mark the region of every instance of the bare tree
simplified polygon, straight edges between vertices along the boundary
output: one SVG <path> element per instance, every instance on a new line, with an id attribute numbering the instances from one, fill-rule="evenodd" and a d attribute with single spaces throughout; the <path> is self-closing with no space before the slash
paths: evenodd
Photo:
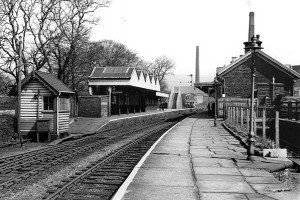
<path id="1" fill-rule="evenodd" d="M 18 60 L 18 51 L 16 47 L 16 39 L 21 39 L 23 45 L 22 49 L 26 49 L 26 45 L 25 41 L 26 41 L 28 35 L 28 31 L 30 20 L 31 15 L 26 14 L 28 13 L 32 13 L 34 9 L 35 5 L 35 0 L 2 0 L 0 3 L 0 70 L 8 74 L 17 79 L 17 72 L 16 68 Z M 22 57 L 23 61 L 24 69 L 23 71 L 25 75 L 28 73 L 28 66 L 24 54 Z"/>
<path id="2" fill-rule="evenodd" d="M 91 43 L 91 50 L 94 51 L 90 53 L 95 56 L 94 61 L 97 65 L 106 67 L 107 66 L 113 66 L 111 67 L 120 66 L 133 66 L 139 59 L 136 53 L 129 49 L 123 44 L 116 42 L 112 40 L 102 40 L 100 41 Z"/>
<path id="3" fill-rule="evenodd" d="M 110 0 L 19 0 L 2 0 L 0 3 L 0 70 L 11 75 L 16 78 L 16 67 L 18 58 L 16 49 L 15 40 L 18 36 L 22 35 L 23 53 L 22 57 L 24 66 L 23 72 L 26 76 L 31 69 L 42 69 L 57 73 L 58 78 L 72 86 L 75 84 L 75 77 L 77 53 L 76 52 L 78 48 L 88 41 L 90 30 L 89 25 L 97 23 L 99 19 L 93 16 L 94 12 L 101 7 L 109 6 Z"/>
<path id="4" fill-rule="evenodd" d="M 163 91 L 167 91 L 169 89 L 165 80 L 165 76 L 172 73 L 172 71 L 175 67 L 175 62 L 169 58 L 165 56 L 161 56 L 161 57 L 156 58 L 154 62 L 153 63 L 144 61 L 142 59 L 139 63 L 138 61 L 138 68 L 156 76 L 157 76 L 161 86 L 161 90 Z"/>

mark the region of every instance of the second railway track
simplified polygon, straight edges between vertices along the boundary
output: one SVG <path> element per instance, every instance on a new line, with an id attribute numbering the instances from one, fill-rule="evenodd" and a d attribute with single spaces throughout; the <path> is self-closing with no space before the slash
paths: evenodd
<path id="1" fill-rule="evenodd" d="M 85 154 L 100 148 L 110 145 L 114 142 L 118 141 L 135 134 L 135 133 L 143 131 L 147 132 L 156 130 L 158 128 L 167 127 L 176 122 L 182 119 L 187 116 L 178 116 L 177 118 L 170 119 L 171 123 L 167 120 L 149 124 L 146 126 L 135 128 L 131 127 L 130 129 L 126 130 L 113 130 L 102 132 L 98 134 L 67 143 L 30 152 L 24 153 L 18 155 L 5 157 L 0 159 L 0 191 L 4 192 L 13 185 L 30 177 L 51 168 L 56 165 L 66 162 L 71 159 L 78 155 Z"/>
<path id="2" fill-rule="evenodd" d="M 150 131 L 141 137 L 124 146 L 111 154 L 93 163 L 83 170 L 79 172 L 77 172 L 75 176 L 71 176 L 69 179 L 63 180 L 63 185 L 57 185 L 55 189 L 48 191 L 49 195 L 44 199 L 51 200 L 55 199 L 66 200 L 68 199 L 77 200 L 110 199 L 128 176 L 139 161 L 148 150 L 162 134 L 175 123 L 167 123 Z"/>

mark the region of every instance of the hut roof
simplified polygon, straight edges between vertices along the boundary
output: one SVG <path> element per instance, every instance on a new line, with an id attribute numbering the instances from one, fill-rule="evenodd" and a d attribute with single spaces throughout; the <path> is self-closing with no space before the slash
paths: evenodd
<path id="1" fill-rule="evenodd" d="M 53 74 L 39 71 L 34 71 L 32 72 L 22 80 L 21 86 L 22 86 L 27 83 L 27 82 L 33 78 L 36 78 L 41 82 L 50 90 L 55 94 L 57 95 L 60 93 L 67 93 L 71 94 L 75 92 L 68 87 L 60 80 L 56 78 Z"/>

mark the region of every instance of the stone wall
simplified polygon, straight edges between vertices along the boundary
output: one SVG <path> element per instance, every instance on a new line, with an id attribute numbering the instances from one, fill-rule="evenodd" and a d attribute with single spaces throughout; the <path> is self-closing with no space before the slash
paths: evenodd
<path id="1" fill-rule="evenodd" d="M 100 117 L 102 116 L 101 109 L 101 97 L 99 96 L 80 96 L 78 99 L 78 116 L 81 117 Z"/>
<path id="2" fill-rule="evenodd" d="M 0 133 L 0 144 L 6 143 L 10 142 L 12 138 L 14 135 L 14 116 L 13 114 L 5 113 L 1 113 L 0 116 L 0 128 L 1 126 Z"/>
<path id="3" fill-rule="evenodd" d="M 114 129 L 112 128 L 128 127 L 133 126 L 137 124 L 141 125 L 142 124 L 147 124 L 150 122 L 158 121 L 173 117 L 177 116 L 181 114 L 190 114 L 194 112 L 194 109 L 186 109 L 182 110 L 179 110 L 168 112 L 155 113 L 154 115 L 153 113 L 146 115 L 133 117 L 127 118 L 123 118 L 109 121 L 105 126 L 101 128 L 101 130 Z"/>

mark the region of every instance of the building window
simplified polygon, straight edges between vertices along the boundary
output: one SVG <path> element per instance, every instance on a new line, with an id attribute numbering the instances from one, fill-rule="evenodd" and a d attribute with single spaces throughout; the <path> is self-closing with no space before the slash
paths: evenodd
<path id="1" fill-rule="evenodd" d="M 54 110 L 54 98 L 50 96 L 44 96 L 43 99 L 44 110 Z"/>
<path id="2" fill-rule="evenodd" d="M 67 98 L 60 98 L 60 109 L 58 110 L 67 110 L 68 112 L 69 108 L 69 99 Z"/>

